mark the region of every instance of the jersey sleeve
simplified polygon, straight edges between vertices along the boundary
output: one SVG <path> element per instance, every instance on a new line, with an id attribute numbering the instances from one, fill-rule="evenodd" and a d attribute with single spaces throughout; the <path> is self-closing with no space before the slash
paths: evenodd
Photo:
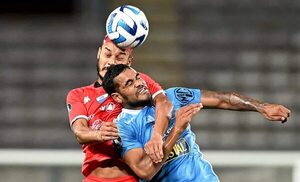
<path id="1" fill-rule="evenodd" d="M 137 148 L 143 148 L 142 142 L 138 141 L 138 132 L 133 122 L 128 123 L 128 122 L 131 118 L 126 117 L 122 118 L 118 117 L 115 121 L 117 124 L 119 132 L 119 135 L 121 139 L 121 157 L 123 157 L 124 159 L 125 154 L 132 149 Z"/>
<path id="2" fill-rule="evenodd" d="M 153 98 L 159 94 L 161 93 L 165 93 L 164 92 L 161 86 L 151 78 L 147 75 L 142 73 L 140 73 L 141 78 L 145 81 Z"/>
<path id="3" fill-rule="evenodd" d="M 68 93 L 66 101 L 68 111 L 69 121 L 71 126 L 77 119 L 82 118 L 88 120 L 88 117 L 87 110 L 84 104 L 83 103 L 80 90 L 76 89 L 72 90 Z"/>
<path id="4" fill-rule="evenodd" d="M 174 106 L 174 110 L 180 109 L 179 108 L 187 105 L 190 104 L 200 103 L 201 101 L 201 93 L 200 89 L 195 89 L 180 87 L 174 87 L 166 90 L 166 94 Z"/>

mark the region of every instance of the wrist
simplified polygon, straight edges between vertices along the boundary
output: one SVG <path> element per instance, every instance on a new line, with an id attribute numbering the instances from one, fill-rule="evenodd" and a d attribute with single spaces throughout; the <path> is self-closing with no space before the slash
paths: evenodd
<path id="1" fill-rule="evenodd" d="M 179 127 L 175 125 L 173 128 L 175 134 L 181 134 L 185 129 L 181 127 Z"/>
<path id="2" fill-rule="evenodd" d="M 100 130 L 96 130 L 95 134 L 96 132 L 96 137 L 97 141 L 101 142 L 102 140 L 102 135 Z"/>
<path id="3" fill-rule="evenodd" d="M 159 131 L 154 130 L 152 134 L 152 137 L 163 137 L 163 133 Z"/>

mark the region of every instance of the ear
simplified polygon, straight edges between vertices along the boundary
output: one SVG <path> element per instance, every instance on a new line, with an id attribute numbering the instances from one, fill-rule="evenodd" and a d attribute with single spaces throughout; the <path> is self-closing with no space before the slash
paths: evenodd
<path id="1" fill-rule="evenodd" d="M 97 56 L 98 61 L 100 59 L 101 49 L 103 47 L 99 47 L 98 49 Z"/>
<path id="2" fill-rule="evenodd" d="M 123 104 L 124 99 L 123 98 L 120 94 L 115 92 L 116 93 L 112 93 L 111 98 L 112 96 L 113 100 L 117 102 L 118 103 Z"/>
<path id="3" fill-rule="evenodd" d="M 128 61 L 127 65 L 130 66 L 131 66 L 133 60 L 133 56 L 131 54 L 128 59 Z"/>

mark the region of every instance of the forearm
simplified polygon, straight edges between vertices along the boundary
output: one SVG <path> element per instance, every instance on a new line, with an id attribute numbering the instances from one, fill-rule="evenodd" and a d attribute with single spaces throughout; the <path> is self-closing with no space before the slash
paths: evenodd
<path id="1" fill-rule="evenodd" d="M 83 144 L 91 143 L 100 141 L 101 137 L 99 132 L 100 132 L 99 130 L 95 130 L 88 127 L 87 121 L 84 119 L 79 119 L 75 121 L 72 126 L 72 130 L 75 136 L 78 143 Z"/>
<path id="2" fill-rule="evenodd" d="M 155 105 L 156 109 L 155 113 L 155 123 L 153 133 L 158 134 L 162 136 L 165 132 L 167 129 L 171 117 L 173 106 L 172 104 L 165 95 L 162 94 L 157 96 L 158 98 L 155 99 Z"/>
<path id="3" fill-rule="evenodd" d="M 254 99 L 240 94 L 235 92 L 219 92 L 209 91 L 203 90 L 202 93 L 202 101 L 201 101 L 204 107 L 223 109 L 236 110 L 253 111 L 257 111 L 263 106 L 263 102 Z"/>
<path id="4" fill-rule="evenodd" d="M 161 168 L 164 163 L 167 159 L 175 144 L 182 131 L 179 130 L 175 128 L 173 128 L 167 138 L 164 144 L 163 150 L 164 154 L 164 157 L 162 161 L 157 163 L 154 163 L 148 155 L 143 151 L 142 152 L 140 159 L 138 162 L 133 162 L 130 164 L 129 165 L 134 172 L 141 178 L 148 180 L 152 180 L 151 179 Z M 136 158 L 137 153 L 134 153 L 134 154 Z"/>
<path id="5" fill-rule="evenodd" d="M 78 130 L 73 130 L 74 136 L 75 134 L 76 139 L 78 142 L 78 143 L 82 144 L 86 144 L 95 142 L 99 142 L 101 141 L 101 137 L 100 132 L 99 130 L 85 129 L 76 129 Z"/>

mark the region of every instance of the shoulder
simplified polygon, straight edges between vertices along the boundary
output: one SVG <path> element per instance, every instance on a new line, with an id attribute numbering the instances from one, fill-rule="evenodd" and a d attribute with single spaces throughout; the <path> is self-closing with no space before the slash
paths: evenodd
<path id="1" fill-rule="evenodd" d="M 153 79 L 148 75 L 144 73 L 139 72 L 140 75 L 142 79 L 146 81 L 146 82 L 149 81 L 153 81 Z"/>
<path id="2" fill-rule="evenodd" d="M 116 122 L 118 126 L 128 126 L 133 124 L 135 120 L 136 116 L 127 112 L 122 111 L 115 120 L 115 122 Z"/>
<path id="3" fill-rule="evenodd" d="M 69 91 L 67 95 L 67 97 L 79 96 L 84 94 L 88 92 L 94 91 L 96 89 L 93 85 L 93 84 L 90 85 L 81 87 L 75 88 Z"/>

